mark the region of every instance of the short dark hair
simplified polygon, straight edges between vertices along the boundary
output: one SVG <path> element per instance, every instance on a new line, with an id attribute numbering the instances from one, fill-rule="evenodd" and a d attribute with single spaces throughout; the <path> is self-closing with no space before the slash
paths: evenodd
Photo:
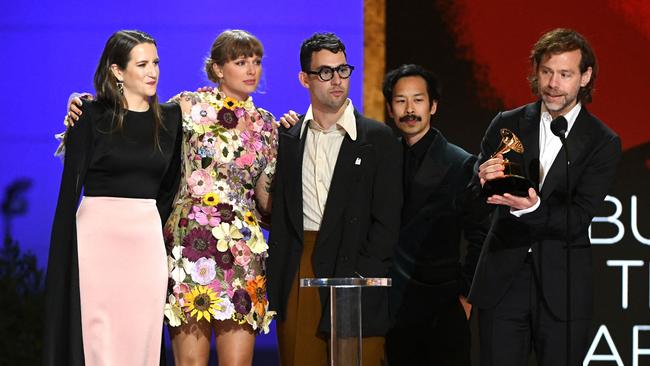
<path id="1" fill-rule="evenodd" d="M 312 56 L 313 53 L 324 49 L 334 53 L 342 52 L 347 57 L 345 50 L 345 46 L 338 36 L 333 33 L 326 32 L 324 33 L 315 33 L 309 38 L 302 42 L 300 53 L 300 62 L 302 71 L 310 71 Z"/>
<path id="2" fill-rule="evenodd" d="M 592 68 L 591 79 L 584 87 L 581 87 L 578 93 L 578 99 L 585 104 L 592 101 L 592 94 L 595 82 L 598 72 L 598 67 L 595 54 L 591 46 L 584 36 L 574 30 L 565 28 L 557 28 L 542 35 L 540 39 L 534 45 L 530 55 L 530 59 L 532 66 L 532 72 L 528 79 L 533 93 L 539 95 L 539 88 L 537 76 L 537 72 L 540 64 L 543 58 L 548 55 L 553 55 L 576 50 L 580 50 L 581 54 L 580 66 L 580 72 L 584 74 L 590 66 Z"/>
<path id="3" fill-rule="evenodd" d="M 418 76 L 424 79 L 427 85 L 427 91 L 429 98 L 429 102 L 433 103 L 434 100 L 439 102 L 441 95 L 441 86 L 439 80 L 433 73 L 418 65 L 412 64 L 404 64 L 387 73 L 383 82 L 383 93 L 387 102 L 390 103 L 396 83 L 402 78 L 410 76 Z"/>

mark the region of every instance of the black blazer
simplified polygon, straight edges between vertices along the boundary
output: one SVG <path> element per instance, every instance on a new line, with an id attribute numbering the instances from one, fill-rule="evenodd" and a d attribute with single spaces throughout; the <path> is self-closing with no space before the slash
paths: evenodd
<path id="1" fill-rule="evenodd" d="M 405 197 L 399 242 L 395 249 L 394 267 L 390 270 L 394 285 L 390 288 L 390 306 L 391 314 L 399 324 L 422 322 L 424 318 L 435 315 L 435 311 L 430 311 L 436 305 L 455 299 L 460 295 L 467 296 L 481 249 L 489 227 L 489 208 L 476 185 L 472 184 L 476 157 L 447 141 L 439 131 L 432 129 L 435 136 L 413 180 L 410 197 Z M 460 242 L 463 234 L 468 243 L 464 264 L 461 268 Z M 423 306 L 429 310 L 423 312 Z"/>
<path id="2" fill-rule="evenodd" d="M 357 133 L 357 141 L 352 141 L 347 134 L 342 143 L 334 171 L 322 221 L 312 260 L 316 277 L 387 277 L 392 255 L 393 246 L 397 242 L 402 199 L 401 178 L 402 151 L 390 128 L 382 123 L 368 119 L 355 112 Z M 297 273 L 303 246 L 302 160 L 304 143 L 301 139 L 300 132 L 303 119 L 289 129 L 280 128 L 276 173 L 274 178 L 272 215 L 267 264 L 267 281 L 270 306 L 283 319 L 292 282 Z M 385 334 L 389 324 L 387 288 L 363 289 L 362 313 L 363 331 L 364 336 L 377 336 Z M 320 294 L 323 311 L 319 331 L 329 332 L 329 292 L 324 288 Z"/>
<path id="3" fill-rule="evenodd" d="M 470 295 L 470 301 L 482 308 L 490 308 L 497 304 L 508 289 L 515 275 L 525 259 L 528 249 L 532 248 L 534 268 L 545 300 L 553 314 L 563 320 L 567 319 L 566 308 L 566 246 L 565 242 L 566 214 L 565 150 L 561 149 L 547 175 L 540 194 L 541 204 L 536 210 L 517 218 L 509 212 L 509 207 L 499 206 L 495 212 L 491 228 L 481 253 Z M 590 319 L 593 312 L 592 256 L 588 232 L 588 228 L 594 215 L 614 181 L 621 156 L 620 138 L 602 122 L 588 112 L 584 104 L 567 138 L 570 161 L 570 188 L 572 195 L 570 225 L 570 235 L 572 239 L 571 266 L 571 319 Z M 539 180 L 539 137 L 541 102 L 536 102 L 510 111 L 499 113 L 488 128 L 482 142 L 481 151 L 477 166 L 485 161 L 498 148 L 500 128 L 510 128 L 521 140 L 525 149 L 523 156 L 511 153 L 506 157 L 523 165 L 525 173 L 536 185 Z"/>

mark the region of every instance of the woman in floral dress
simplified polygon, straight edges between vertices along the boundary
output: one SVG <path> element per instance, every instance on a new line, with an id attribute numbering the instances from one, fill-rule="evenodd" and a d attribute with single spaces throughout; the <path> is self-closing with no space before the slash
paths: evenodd
<path id="1" fill-rule="evenodd" d="M 275 167 L 277 133 L 273 116 L 267 111 L 255 107 L 250 95 L 257 87 L 261 73 L 262 44 L 252 35 L 242 30 L 229 30 L 220 34 L 212 45 L 210 57 L 205 61 L 208 78 L 218 84 L 218 88 L 207 92 L 185 92 L 175 97 L 183 112 L 182 172 L 180 187 L 172 213 L 163 230 L 167 247 L 170 283 L 165 313 L 169 326 L 176 365 L 208 364 L 211 333 L 215 331 L 219 365 L 251 365 L 256 332 L 267 332 L 274 313 L 267 310 L 265 263 L 268 248 L 260 228 L 259 215 L 270 212 L 269 186 Z"/>

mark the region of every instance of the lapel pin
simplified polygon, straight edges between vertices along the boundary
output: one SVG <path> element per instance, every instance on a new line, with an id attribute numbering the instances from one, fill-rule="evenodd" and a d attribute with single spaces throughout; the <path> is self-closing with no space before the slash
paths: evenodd
<path id="1" fill-rule="evenodd" d="M 357 157 L 355 161 L 355 165 L 361 165 L 361 158 L 359 157 Z"/>

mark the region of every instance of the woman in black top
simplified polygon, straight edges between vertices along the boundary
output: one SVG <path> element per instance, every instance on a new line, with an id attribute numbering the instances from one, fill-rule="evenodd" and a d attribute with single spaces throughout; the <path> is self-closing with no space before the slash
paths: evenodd
<path id="1" fill-rule="evenodd" d="M 156 90 L 159 74 L 156 42 L 147 34 L 137 31 L 119 31 L 112 35 L 106 44 L 94 77 L 97 101 L 83 103 L 82 123 L 66 133 L 66 156 L 52 234 L 46 282 L 46 319 L 43 363 L 47 365 L 159 365 L 163 315 L 167 282 L 167 265 L 161 225 L 167 218 L 178 183 L 180 164 L 181 111 L 176 104 L 158 104 Z M 82 188 L 84 196 L 77 210 Z"/>

